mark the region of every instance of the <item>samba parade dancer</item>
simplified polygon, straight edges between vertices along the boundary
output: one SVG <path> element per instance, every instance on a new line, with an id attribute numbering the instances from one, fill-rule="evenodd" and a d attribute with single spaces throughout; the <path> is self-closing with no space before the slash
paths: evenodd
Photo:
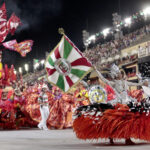
<path id="1" fill-rule="evenodd" d="M 76 106 L 77 101 L 76 100 L 74 95 L 74 91 L 76 88 L 71 91 L 68 93 L 63 93 L 58 87 L 54 86 L 53 85 L 52 92 L 52 98 L 51 103 L 50 114 L 48 120 L 48 126 L 52 128 L 59 129 L 63 129 L 72 127 L 73 123 L 72 116 L 73 110 Z"/>
<path id="2" fill-rule="evenodd" d="M 150 108 L 150 104 L 148 103 L 142 102 L 138 103 L 132 102 L 133 100 L 128 96 L 127 91 L 128 86 L 132 85 L 137 86 L 142 85 L 142 81 L 141 83 L 132 83 L 125 80 L 121 74 L 120 70 L 117 66 L 113 65 L 111 68 L 111 72 L 114 77 L 115 77 L 114 81 L 109 81 L 104 78 L 101 74 L 102 73 L 98 72 L 100 78 L 108 84 L 114 87 L 115 92 L 117 92 L 116 95 L 117 99 L 116 103 L 115 105 L 112 105 L 103 100 L 104 99 L 106 93 L 102 88 L 97 86 L 97 92 L 99 91 L 100 95 L 99 100 L 93 100 L 93 101 L 97 102 L 87 106 L 81 107 L 78 108 L 75 113 L 75 119 L 73 124 L 73 128 L 78 138 L 86 140 L 87 139 L 97 139 L 102 138 L 106 139 L 106 138 L 110 139 L 110 143 L 114 144 L 113 143 L 113 139 L 125 139 L 125 143 L 128 144 L 134 144 L 131 140 L 131 138 L 144 140 L 146 141 L 150 141 L 150 124 L 149 126 L 150 118 L 150 113 L 149 115 Z M 96 86 L 92 87 L 93 91 L 91 89 L 91 93 L 96 90 Z M 124 103 L 122 104 L 117 103 L 117 102 Z M 91 97 L 89 92 L 89 98 Z"/>
<path id="3" fill-rule="evenodd" d="M 48 88 L 46 84 L 43 84 L 41 92 L 38 98 L 38 101 L 40 105 L 41 120 L 40 123 L 38 125 L 39 128 L 44 130 L 48 130 L 47 125 L 47 120 L 49 116 L 49 109 L 48 100 L 48 96 L 46 92 Z"/>
<path id="4" fill-rule="evenodd" d="M 141 81 L 140 83 L 135 83 L 127 81 L 124 77 L 124 72 L 119 70 L 119 67 L 114 64 L 111 67 L 110 73 L 113 79 L 113 81 L 110 81 L 103 77 L 103 76 L 98 70 L 97 72 L 99 76 L 101 79 L 102 80 L 109 85 L 114 88 L 116 95 L 116 103 L 118 102 L 124 104 L 126 104 L 131 101 L 133 101 L 136 99 L 131 99 L 133 98 L 129 97 L 127 91 L 129 86 L 142 86 L 142 85 Z"/>

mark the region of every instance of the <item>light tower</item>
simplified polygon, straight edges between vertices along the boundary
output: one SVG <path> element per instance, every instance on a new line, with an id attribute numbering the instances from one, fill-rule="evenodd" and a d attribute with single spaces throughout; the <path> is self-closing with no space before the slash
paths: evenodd
<path id="1" fill-rule="evenodd" d="M 113 19 L 113 28 L 115 33 L 114 34 L 115 39 L 118 39 L 122 37 L 123 35 L 122 31 L 121 30 L 121 25 L 122 23 L 120 14 L 119 16 L 118 13 L 114 13 L 112 14 L 113 18 L 112 21 Z"/>
<path id="2" fill-rule="evenodd" d="M 85 30 L 82 31 L 83 43 L 87 50 L 88 46 L 89 43 L 88 42 L 89 35 L 89 32 L 88 32 Z"/>

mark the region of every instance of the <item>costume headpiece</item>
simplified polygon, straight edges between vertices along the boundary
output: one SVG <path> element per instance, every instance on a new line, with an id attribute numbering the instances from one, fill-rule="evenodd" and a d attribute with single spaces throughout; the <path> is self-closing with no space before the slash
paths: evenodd
<path id="1" fill-rule="evenodd" d="M 113 78 L 117 77 L 120 72 L 119 67 L 117 65 L 113 64 L 111 67 L 110 71 L 112 78 Z"/>

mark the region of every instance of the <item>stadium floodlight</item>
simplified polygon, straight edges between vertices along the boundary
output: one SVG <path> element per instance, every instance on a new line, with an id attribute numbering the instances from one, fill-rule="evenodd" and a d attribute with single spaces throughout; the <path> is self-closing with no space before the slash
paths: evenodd
<path id="1" fill-rule="evenodd" d="M 86 40 L 85 45 L 86 46 L 87 46 L 92 42 L 89 40 L 90 39 Z"/>
<path id="2" fill-rule="evenodd" d="M 88 40 L 91 41 L 95 41 L 96 37 L 95 35 L 91 35 Z"/>
<path id="3" fill-rule="evenodd" d="M 118 28 L 119 26 L 120 28 L 120 24 L 119 24 L 115 26 Z"/>
<path id="4" fill-rule="evenodd" d="M 126 25 L 129 26 L 130 26 L 132 22 L 131 17 L 127 17 L 129 18 L 125 18 L 125 20 L 124 20 Z"/>
<path id="5" fill-rule="evenodd" d="M 150 7 L 148 7 L 144 9 L 143 12 L 143 13 L 145 16 L 150 15 Z"/>
<path id="6" fill-rule="evenodd" d="M 45 62 L 44 58 L 42 61 L 41 59 L 41 61 L 42 66 Z"/>
<path id="7" fill-rule="evenodd" d="M 19 73 L 22 73 L 22 69 L 23 68 L 19 67 Z"/>
<path id="8" fill-rule="evenodd" d="M 26 64 L 25 64 L 24 68 L 25 66 L 25 71 L 28 72 L 29 70 L 29 66 L 30 65 Z"/>
<path id="9" fill-rule="evenodd" d="M 83 44 L 86 46 L 86 47 L 91 43 L 87 41 Z"/>
<path id="10" fill-rule="evenodd" d="M 117 29 L 115 30 L 118 32 L 121 30 Z"/>
<path id="11" fill-rule="evenodd" d="M 110 28 L 107 28 L 102 31 L 102 32 L 104 36 L 107 36 L 109 34 Z"/>
<path id="12" fill-rule="evenodd" d="M 35 71 L 39 66 L 39 63 L 36 63 L 34 66 Z"/>
<path id="13" fill-rule="evenodd" d="M 85 30 L 82 31 L 83 42 L 85 46 L 87 46 L 87 42 L 86 41 L 88 40 L 89 36 L 89 32 L 88 32 Z"/>

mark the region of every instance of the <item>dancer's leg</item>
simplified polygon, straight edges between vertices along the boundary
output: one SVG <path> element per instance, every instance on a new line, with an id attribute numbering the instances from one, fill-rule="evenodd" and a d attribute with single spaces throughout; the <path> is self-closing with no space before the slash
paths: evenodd
<path id="1" fill-rule="evenodd" d="M 125 144 L 130 145 L 134 145 L 135 143 L 129 138 L 125 140 Z"/>

